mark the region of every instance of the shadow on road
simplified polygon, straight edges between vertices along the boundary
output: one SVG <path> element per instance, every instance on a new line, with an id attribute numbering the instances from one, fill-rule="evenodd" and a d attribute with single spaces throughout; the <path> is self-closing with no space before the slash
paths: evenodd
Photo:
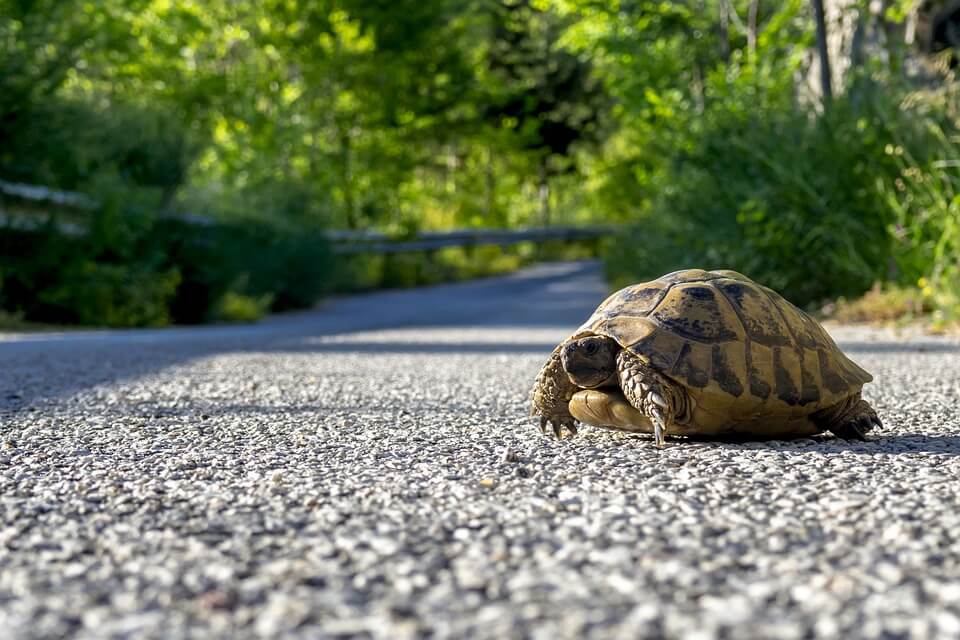
<path id="1" fill-rule="evenodd" d="M 902 434 L 886 436 L 877 439 L 877 443 L 883 445 L 883 449 L 876 453 L 888 455 L 911 454 L 933 454 L 955 456 L 960 455 L 960 436 L 946 435 Z"/>
<path id="2" fill-rule="evenodd" d="M 800 456 L 813 454 L 830 455 L 848 455 L 891 456 L 917 454 L 960 456 L 960 435 L 890 434 L 882 433 L 868 436 L 868 441 L 845 440 L 826 434 L 794 440 L 740 440 L 705 438 L 692 438 L 674 441 L 681 446 L 683 441 L 709 443 L 728 447 L 754 451 L 767 449 L 779 455 Z"/>

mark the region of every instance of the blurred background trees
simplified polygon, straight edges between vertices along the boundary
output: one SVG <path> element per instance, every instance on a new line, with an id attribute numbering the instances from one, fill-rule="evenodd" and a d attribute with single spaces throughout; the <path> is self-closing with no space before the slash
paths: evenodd
<path id="1" fill-rule="evenodd" d="M 955 155 L 957 104 L 953 74 L 960 31 L 960 5 L 946 0 L 617 0 L 231 0 L 0 0 L 0 179 L 84 192 L 101 202 L 89 235 L 70 238 L 20 230 L 1 231 L 0 306 L 37 320 L 117 324 L 157 324 L 252 316 L 267 309 L 303 306 L 334 286 L 415 284 L 428 278 L 419 257 L 348 265 L 332 258 L 322 239 L 323 229 L 376 229 L 403 236 L 417 230 L 597 222 L 627 223 L 606 254 L 608 271 L 617 284 L 688 265 L 737 268 L 806 305 L 862 293 L 877 282 L 922 286 L 925 304 L 947 315 L 958 305 L 960 230 L 955 192 L 960 166 Z M 441 270 L 448 278 L 506 268 L 523 256 L 451 255 Z M 161 214 L 175 211 L 205 214 L 223 226 L 207 235 Z"/>

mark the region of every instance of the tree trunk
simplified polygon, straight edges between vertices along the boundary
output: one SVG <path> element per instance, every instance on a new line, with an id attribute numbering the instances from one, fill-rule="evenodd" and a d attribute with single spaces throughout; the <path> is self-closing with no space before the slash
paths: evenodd
<path id="1" fill-rule="evenodd" d="M 699 115 L 705 112 L 705 89 L 704 72 L 699 57 L 695 54 L 693 63 L 692 93 L 694 100 L 696 111 Z"/>
<path id="2" fill-rule="evenodd" d="M 749 6 L 748 14 L 747 35 L 748 59 L 751 63 L 756 63 L 756 54 L 758 34 L 758 25 L 757 27 L 760 0 L 752 0 Z"/>
<path id="3" fill-rule="evenodd" d="M 492 219 L 496 210 L 496 179 L 494 161 L 494 152 L 492 147 L 487 147 L 487 158 L 485 174 L 485 210 L 484 212 L 485 224 L 489 226 L 501 226 L 494 222 Z"/>
<path id="4" fill-rule="evenodd" d="M 540 162 L 539 173 L 538 198 L 539 199 L 541 224 L 548 227 L 550 223 L 550 190 L 547 178 L 547 158 L 543 157 Z"/>
<path id="5" fill-rule="evenodd" d="M 356 217 L 356 209 L 353 185 L 352 154 L 352 149 L 349 126 L 340 128 L 340 164 L 341 182 L 347 229 L 356 229 L 360 226 Z"/>
<path id="6" fill-rule="evenodd" d="M 728 60 L 730 55 L 729 36 L 730 8 L 727 0 L 720 0 L 719 5 L 719 33 L 720 53 L 723 60 Z"/>
<path id="7" fill-rule="evenodd" d="M 820 76 L 822 96 L 823 103 L 825 108 L 832 102 L 832 84 L 831 71 L 827 39 L 827 33 L 824 9 L 823 0 L 812 0 L 814 10 L 816 25 L 816 37 L 820 71 Z"/>
<path id="8" fill-rule="evenodd" d="M 850 45 L 850 59 L 849 70 L 853 70 L 863 65 L 866 59 L 865 48 L 867 21 L 868 17 L 865 11 L 857 11 L 857 19 Z"/>

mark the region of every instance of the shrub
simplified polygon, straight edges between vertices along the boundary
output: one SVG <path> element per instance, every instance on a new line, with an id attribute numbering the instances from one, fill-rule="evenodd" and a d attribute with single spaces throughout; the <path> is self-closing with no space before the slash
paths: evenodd
<path id="1" fill-rule="evenodd" d="M 925 316 L 934 310 L 929 299 L 921 288 L 889 284 L 877 283 L 862 296 L 853 300 L 848 300 L 842 297 L 837 300 L 835 304 L 828 305 L 824 310 L 829 316 L 841 322 L 852 323 L 887 323 L 910 322 Z"/>
<path id="2" fill-rule="evenodd" d="M 65 189 L 85 189 L 103 173 L 119 176 L 127 184 L 156 189 L 167 200 L 183 181 L 189 166 L 200 149 L 188 133 L 188 129 L 170 113 L 137 104 L 109 102 L 102 98 L 92 97 L 87 101 L 71 98 L 47 97 L 36 102 L 21 105 L 17 113 L 18 126 L 4 128 L 4 142 L 0 157 L 0 175 L 7 179 Z"/>
<path id="3" fill-rule="evenodd" d="M 892 214 L 893 219 L 890 230 L 893 241 L 893 256 L 897 269 L 897 278 L 901 283 L 918 286 L 938 314 L 937 322 L 947 324 L 960 321 L 960 159 L 957 152 L 958 131 L 957 118 L 960 107 L 960 92 L 955 84 L 948 84 L 943 91 L 911 95 L 911 103 L 927 110 L 917 117 L 929 134 L 929 146 L 920 154 L 903 144 L 891 145 L 886 153 L 897 161 L 899 170 L 893 177 L 880 183 L 879 187 Z"/>
<path id="4" fill-rule="evenodd" d="M 216 318 L 224 295 L 231 293 L 260 301 L 269 299 L 268 309 L 275 310 L 302 308 L 311 305 L 332 286 L 334 265 L 328 241 L 319 230 L 311 232 L 277 229 L 262 223 L 223 223 L 200 228 L 172 218 L 158 222 L 153 232 L 154 240 L 160 245 L 167 264 L 179 270 L 182 280 L 171 303 L 172 318 L 179 323 L 198 323 Z"/>
<path id="5" fill-rule="evenodd" d="M 82 260 L 63 273 L 59 282 L 51 288 L 38 292 L 38 297 L 51 315 L 41 320 L 116 327 L 164 326 L 171 321 L 168 305 L 179 283 L 179 274 L 175 269 L 156 271 L 143 265 L 99 263 L 93 260 Z"/>
<path id="6" fill-rule="evenodd" d="M 0 229 L 0 306 L 21 315 L 26 321 L 109 326 L 157 326 L 165 324 L 231 320 L 249 321 L 268 311 L 307 307 L 331 287 L 333 266 L 327 241 L 321 234 L 277 230 L 263 225 L 230 225 L 194 226 L 178 220 L 167 219 L 128 229 L 120 243 L 113 234 L 123 225 L 109 224 L 111 234 L 103 235 L 94 229 L 82 236 L 66 236 L 51 228 L 32 230 Z"/>
<path id="7" fill-rule="evenodd" d="M 143 253 L 134 261 L 101 250 L 91 236 L 78 237 L 62 235 L 52 228 L 31 231 L 0 230 L 0 254 L 3 258 L 0 285 L 3 295 L 0 301 L 6 310 L 20 315 L 27 321 L 48 323 L 101 325 L 122 327 L 163 325 L 171 321 L 168 306 L 179 282 L 179 272 L 174 268 L 160 266 L 152 253 Z"/>
<path id="8" fill-rule="evenodd" d="M 683 267 L 733 268 L 774 288 L 798 304 L 812 304 L 837 295 L 858 295 L 877 281 L 897 276 L 892 270 L 894 212 L 880 184 L 892 183 L 900 171 L 899 160 L 887 150 L 906 147 L 922 154 L 930 137 L 912 112 L 900 109 L 902 94 L 865 86 L 835 101 L 831 109 L 818 119 L 787 103 L 746 109 L 720 108 L 704 117 L 703 130 L 679 147 L 660 176 L 651 203 L 631 232 L 612 244 L 607 267 L 614 281 L 641 280 Z"/>
<path id="9" fill-rule="evenodd" d="M 269 293 L 258 298 L 229 291 L 222 295 L 212 310 L 211 317 L 214 321 L 231 322 L 254 322 L 260 319 L 269 311 L 273 297 Z"/>

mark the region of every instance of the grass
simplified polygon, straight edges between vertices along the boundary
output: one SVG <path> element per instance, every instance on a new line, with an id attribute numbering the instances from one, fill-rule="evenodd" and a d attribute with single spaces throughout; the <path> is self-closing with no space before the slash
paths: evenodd
<path id="1" fill-rule="evenodd" d="M 907 326 L 917 326 L 930 333 L 960 333 L 960 322 L 955 314 L 946 313 L 935 305 L 931 292 L 925 281 L 921 280 L 918 286 L 908 286 L 878 283 L 860 297 L 851 299 L 841 298 L 823 308 L 821 313 L 828 319 L 850 324 L 869 324 L 898 327 Z"/>

